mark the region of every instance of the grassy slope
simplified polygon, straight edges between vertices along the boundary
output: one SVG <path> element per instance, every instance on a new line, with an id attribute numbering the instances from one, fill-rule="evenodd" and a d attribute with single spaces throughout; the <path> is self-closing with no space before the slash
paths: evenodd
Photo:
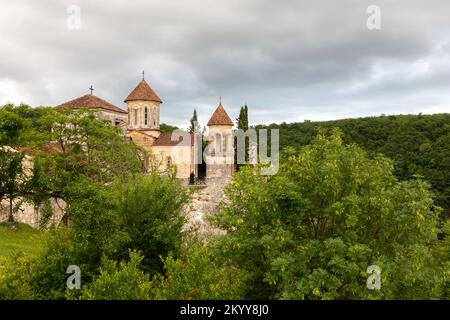
<path id="1" fill-rule="evenodd" d="M 40 246 L 40 240 L 44 234 L 38 230 L 34 229 L 29 226 L 25 224 L 17 224 L 15 230 L 11 229 L 12 228 L 3 222 L 0 226 L 0 262 L 12 253 L 15 252 L 22 252 L 27 255 L 33 255 L 39 252 Z"/>

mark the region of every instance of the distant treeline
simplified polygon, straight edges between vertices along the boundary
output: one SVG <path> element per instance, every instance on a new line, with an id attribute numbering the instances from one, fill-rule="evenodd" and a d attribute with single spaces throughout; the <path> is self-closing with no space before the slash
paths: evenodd
<path id="1" fill-rule="evenodd" d="M 437 204 L 445 208 L 448 215 L 450 210 L 450 114 L 444 114 L 424 115 L 413 115 L 383 116 L 319 122 L 306 121 L 302 123 L 259 125 L 255 128 L 280 129 L 280 149 L 290 146 L 298 149 L 308 144 L 313 140 L 319 128 L 327 129 L 340 128 L 343 133 L 345 142 L 358 144 L 370 154 L 381 153 L 395 161 L 395 174 L 400 179 L 409 179 L 415 175 L 420 175 L 431 184 L 436 196 Z"/>

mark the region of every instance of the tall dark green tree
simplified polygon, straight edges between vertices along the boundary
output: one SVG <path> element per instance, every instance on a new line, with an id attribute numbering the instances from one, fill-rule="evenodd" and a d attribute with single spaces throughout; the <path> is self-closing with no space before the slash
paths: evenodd
<path id="1" fill-rule="evenodd" d="M 249 127 L 248 124 L 248 109 L 247 105 L 240 107 L 240 110 L 238 118 L 236 120 L 238 129 L 243 129 L 241 130 L 247 131 Z"/>
<path id="2" fill-rule="evenodd" d="M 248 108 L 246 104 L 240 108 L 239 116 L 236 120 L 237 124 L 237 128 L 242 130 L 245 132 L 249 129 L 248 120 Z M 245 161 L 249 161 L 249 154 L 248 156 L 249 148 L 249 140 L 247 136 L 245 139 Z M 237 143 L 235 143 L 235 157 L 237 154 Z M 240 166 L 238 163 L 238 170 Z"/>
<path id="3" fill-rule="evenodd" d="M 244 109 L 244 124 L 245 130 L 248 130 L 249 126 L 248 113 L 248 108 L 247 104 L 245 104 Z"/>
<path id="4" fill-rule="evenodd" d="M 200 133 L 201 128 L 199 124 L 198 123 L 198 119 L 196 109 L 194 109 L 193 114 L 193 115 L 190 120 L 190 124 L 189 131 L 191 133 Z"/>

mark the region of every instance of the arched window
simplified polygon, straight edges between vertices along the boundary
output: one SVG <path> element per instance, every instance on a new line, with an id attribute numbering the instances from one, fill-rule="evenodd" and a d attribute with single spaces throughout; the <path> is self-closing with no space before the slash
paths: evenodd
<path id="1" fill-rule="evenodd" d="M 134 110 L 134 126 L 137 127 L 138 125 L 138 110 L 136 107 Z"/>
<path id="2" fill-rule="evenodd" d="M 145 123 L 146 127 L 148 124 L 148 109 L 149 108 L 145 107 L 145 112 L 144 118 L 145 120 L 144 119 Z"/>
<path id="3" fill-rule="evenodd" d="M 222 151 L 222 137 L 221 133 L 216 133 L 215 136 L 215 145 L 216 149 L 215 152 L 217 153 L 221 153 Z"/>
<path id="4" fill-rule="evenodd" d="M 228 143 L 228 134 L 224 134 L 222 137 L 222 152 L 225 153 L 228 151 L 227 145 Z"/>

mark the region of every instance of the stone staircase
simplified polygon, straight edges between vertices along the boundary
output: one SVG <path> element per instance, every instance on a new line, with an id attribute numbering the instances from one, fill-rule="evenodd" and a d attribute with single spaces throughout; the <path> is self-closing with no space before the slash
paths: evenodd
<path id="1" fill-rule="evenodd" d="M 213 215 L 217 212 L 218 206 L 222 201 L 226 201 L 223 190 L 224 190 L 225 185 L 230 182 L 226 180 L 209 180 L 205 187 L 199 188 L 196 189 L 192 197 L 190 204 L 186 206 L 185 211 L 188 221 L 186 228 L 194 231 L 201 235 L 205 235 L 213 233 L 223 233 L 224 231 L 214 227 L 207 221 L 207 216 Z"/>

